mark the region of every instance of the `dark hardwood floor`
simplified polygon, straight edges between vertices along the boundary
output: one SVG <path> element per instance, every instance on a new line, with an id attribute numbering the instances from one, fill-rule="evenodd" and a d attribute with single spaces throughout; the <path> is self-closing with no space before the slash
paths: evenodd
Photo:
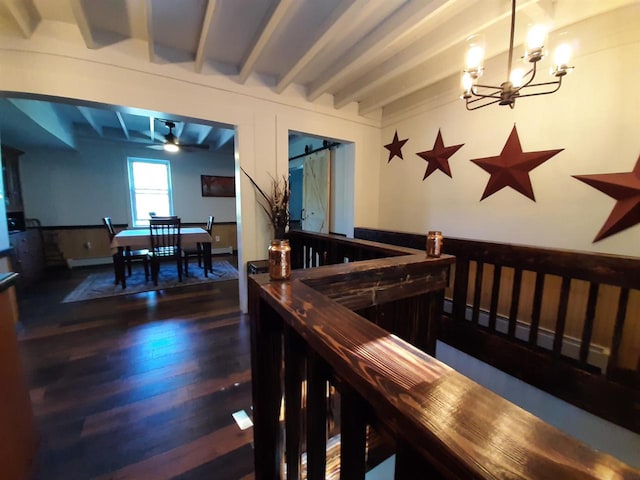
<path id="1" fill-rule="evenodd" d="M 20 347 L 41 439 L 33 479 L 202 479 L 233 480 L 253 478 L 252 428 L 241 431 L 232 417 L 233 412 L 244 410 L 250 414 L 251 399 L 249 333 L 248 319 L 239 312 L 237 280 L 67 304 L 59 302 L 85 275 L 75 272 L 44 282 L 37 289 L 20 294 Z"/>

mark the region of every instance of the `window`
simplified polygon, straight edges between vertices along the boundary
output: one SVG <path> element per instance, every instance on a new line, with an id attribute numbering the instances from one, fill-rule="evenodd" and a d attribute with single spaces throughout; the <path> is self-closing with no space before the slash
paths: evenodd
<path id="1" fill-rule="evenodd" d="M 129 183 L 131 202 L 133 226 L 145 226 L 149 224 L 150 213 L 160 216 L 168 216 L 173 215 L 173 209 L 170 166 L 170 162 L 165 160 L 157 160 L 138 158 L 128 158 Z"/>

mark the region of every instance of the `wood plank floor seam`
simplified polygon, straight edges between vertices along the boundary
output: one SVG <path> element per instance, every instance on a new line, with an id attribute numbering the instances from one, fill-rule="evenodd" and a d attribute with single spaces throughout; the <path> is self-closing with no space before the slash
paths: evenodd
<path id="1" fill-rule="evenodd" d="M 226 480 L 253 480 L 253 428 L 241 432 L 231 416 L 237 410 L 251 411 L 251 383 L 248 318 L 240 312 L 237 280 L 67 304 L 59 303 L 65 294 L 82 280 L 82 272 L 74 270 L 70 276 L 41 284 L 38 289 L 19 296 L 22 330 L 19 336 L 21 353 L 30 387 L 30 394 L 42 440 L 31 480 L 133 479 Z"/>

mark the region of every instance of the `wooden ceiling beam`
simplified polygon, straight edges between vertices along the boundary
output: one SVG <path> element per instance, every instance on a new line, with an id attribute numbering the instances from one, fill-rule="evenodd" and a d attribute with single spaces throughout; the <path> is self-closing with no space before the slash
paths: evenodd
<path id="1" fill-rule="evenodd" d="M 155 45 L 154 32 L 152 12 L 152 0 L 144 0 L 144 13 L 146 22 L 146 32 L 148 47 L 148 53 L 150 62 L 155 62 Z"/>
<path id="2" fill-rule="evenodd" d="M 215 145 L 215 149 L 218 150 L 228 143 L 232 139 L 234 138 L 234 133 L 235 133 L 233 129 L 219 129 L 218 134 Z"/>
<path id="3" fill-rule="evenodd" d="M 473 8 L 474 15 L 470 16 L 469 11 L 478 0 L 459 0 L 447 4 L 435 14 L 430 17 L 424 26 L 428 33 L 397 52 L 387 60 L 374 68 L 334 95 L 334 104 L 335 108 L 341 108 L 353 101 L 360 101 L 389 82 L 403 75 L 407 72 L 457 44 L 464 44 L 468 36 L 485 30 L 496 24 L 510 18 L 511 11 L 510 6 L 503 2 L 480 3 L 479 8 Z M 527 0 L 518 4 L 518 10 L 538 0 Z M 508 39 L 508 29 L 506 33 Z"/>
<path id="4" fill-rule="evenodd" d="M 295 79 L 302 70 L 313 61 L 313 60 L 331 40 L 343 36 L 356 21 L 358 17 L 362 17 L 366 16 L 367 12 L 375 8 L 379 5 L 377 0 L 343 0 L 338 7 L 334 10 L 321 29 L 322 32 L 315 41 L 289 70 L 279 80 L 275 88 L 276 93 L 282 93 Z"/>
<path id="5" fill-rule="evenodd" d="M 420 0 L 410 0 L 395 12 L 389 19 L 385 21 L 382 27 L 376 27 L 341 58 L 309 85 L 307 99 L 312 102 L 341 81 L 372 65 L 384 55 L 387 47 L 395 42 L 399 42 L 404 37 L 420 29 L 429 17 L 444 4 L 447 0 L 439 0 L 427 3 Z M 416 18 L 422 19 L 416 23 Z"/>
<path id="6" fill-rule="evenodd" d="M 101 125 L 96 121 L 92 112 L 88 107 L 80 106 L 75 106 L 81 114 L 89 124 L 96 133 L 101 137 L 103 137 L 103 129 Z"/>
<path id="7" fill-rule="evenodd" d="M 413 62 L 402 54 L 378 67 L 389 70 L 375 70 L 382 78 L 374 82 L 370 91 L 362 96 L 359 105 L 359 114 L 365 115 L 386 105 L 454 74 L 460 73 L 466 49 L 466 40 L 470 34 L 482 32 L 486 39 L 485 59 L 487 59 L 503 53 L 508 50 L 509 23 L 511 15 L 510 7 L 505 10 L 478 12 L 471 23 L 460 14 L 436 29 L 430 36 L 424 38 L 407 49 L 415 56 Z M 527 17 L 516 17 L 516 31 L 526 30 Z M 538 0 L 530 0 L 520 3 L 518 8 L 524 8 Z M 431 49 L 420 56 L 419 52 L 424 51 L 429 45 Z"/>
<path id="8" fill-rule="evenodd" d="M 82 2 L 81 0 L 70 0 L 71 8 L 76 21 L 76 23 L 85 43 L 86 47 L 90 49 L 96 49 L 97 45 Z"/>
<path id="9" fill-rule="evenodd" d="M 242 63 L 238 79 L 241 84 L 244 84 L 252 72 L 265 47 L 268 43 L 291 7 L 293 0 L 280 0 L 273 10 L 268 20 L 260 32 L 255 41 L 246 58 Z"/>
<path id="10" fill-rule="evenodd" d="M 115 113 L 124 135 L 128 141 L 130 138 L 130 134 L 123 117 L 121 113 L 116 111 Z"/>
<path id="11" fill-rule="evenodd" d="M 206 0 L 206 9 L 201 28 L 198 45 L 195 57 L 194 67 L 195 73 L 200 73 L 206 56 L 206 48 L 212 25 L 213 17 L 217 4 L 217 0 Z"/>
<path id="12" fill-rule="evenodd" d="M 212 131 L 214 127 L 207 125 L 199 125 L 199 130 L 198 130 L 196 143 L 199 144 L 203 144 L 204 142 Z"/>
<path id="13" fill-rule="evenodd" d="M 57 112 L 53 103 L 43 101 L 14 98 L 6 99 L 34 123 L 51 135 L 69 147 L 76 149 L 76 145 L 71 122 L 64 120 L 64 117 Z"/>
<path id="14" fill-rule="evenodd" d="M 40 16 L 32 0 L 1 0 L 4 5 L 22 34 L 27 40 L 31 37 L 41 20 Z"/>

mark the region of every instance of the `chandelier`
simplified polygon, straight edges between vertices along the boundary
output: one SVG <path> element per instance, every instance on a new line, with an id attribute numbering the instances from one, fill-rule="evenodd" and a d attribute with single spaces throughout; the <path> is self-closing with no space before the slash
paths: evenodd
<path id="1" fill-rule="evenodd" d="M 465 101 L 467 110 L 475 110 L 496 103 L 514 108 L 516 99 L 525 97 L 550 94 L 559 90 L 562 83 L 562 78 L 574 68 L 567 65 L 571 56 L 571 47 L 567 44 L 558 45 L 554 53 L 553 64 L 550 73 L 557 79 L 547 82 L 533 83 L 537 70 L 537 64 L 545 55 L 544 47 L 547 34 L 545 27 L 538 25 L 531 28 L 527 34 L 526 49 L 523 58 L 532 64 L 531 68 L 526 72 L 521 68 L 512 69 L 513 58 L 516 0 L 512 0 L 510 39 L 508 57 L 507 80 L 498 86 L 484 85 L 477 82 L 484 72 L 483 58 L 485 50 L 483 37 L 475 34 L 467 39 L 469 48 L 466 55 L 466 64 L 462 79 L 463 92 L 461 96 Z"/>

